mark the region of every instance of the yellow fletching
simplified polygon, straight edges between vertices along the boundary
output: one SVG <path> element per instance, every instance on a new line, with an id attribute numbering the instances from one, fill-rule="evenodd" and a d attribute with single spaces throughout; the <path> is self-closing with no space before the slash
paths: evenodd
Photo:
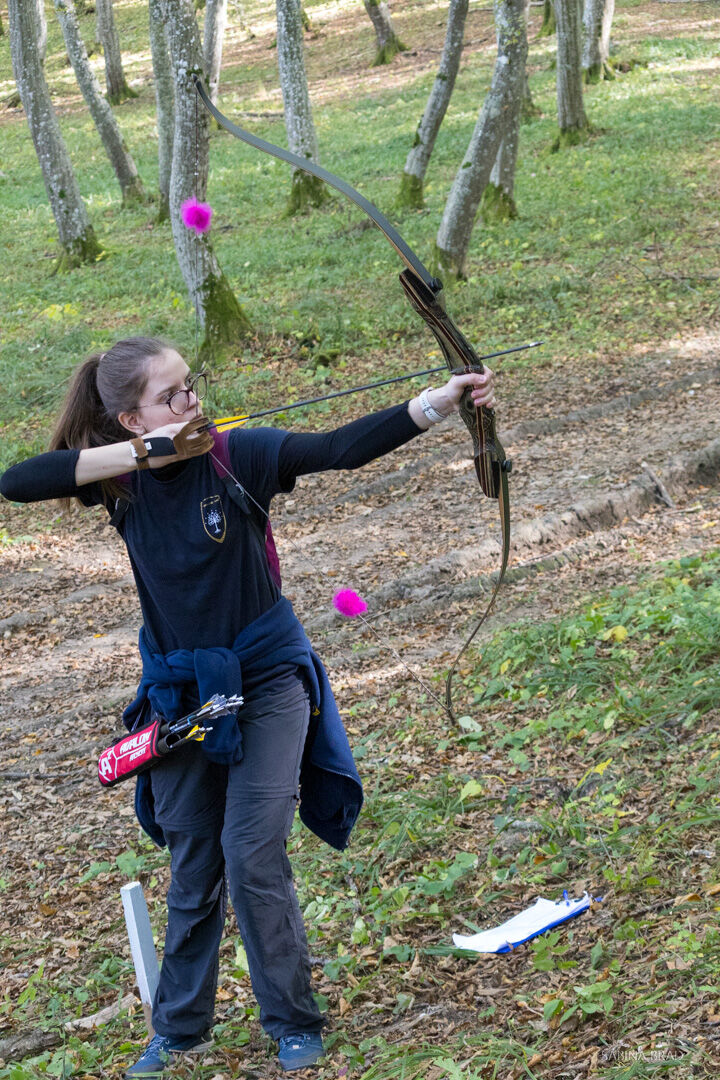
<path id="1" fill-rule="evenodd" d="M 215 427 L 218 429 L 222 428 L 223 430 L 244 424 L 248 418 L 246 414 L 242 414 L 237 416 L 231 416 L 217 419 L 213 421 Z"/>

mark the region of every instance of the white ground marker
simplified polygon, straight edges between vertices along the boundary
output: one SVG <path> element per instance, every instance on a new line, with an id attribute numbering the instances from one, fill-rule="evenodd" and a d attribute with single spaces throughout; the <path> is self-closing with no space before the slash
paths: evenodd
<path id="1" fill-rule="evenodd" d="M 122 899 L 127 929 L 140 997 L 150 1038 L 154 1033 L 151 1022 L 152 1004 L 159 979 L 159 967 L 146 903 L 141 883 L 136 881 L 123 886 L 120 891 Z"/>

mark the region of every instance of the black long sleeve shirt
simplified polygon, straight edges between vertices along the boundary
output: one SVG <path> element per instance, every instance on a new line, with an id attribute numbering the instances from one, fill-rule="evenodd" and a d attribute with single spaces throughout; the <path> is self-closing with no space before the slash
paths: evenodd
<path id="1" fill-rule="evenodd" d="M 157 652 L 230 645 L 243 628 L 270 608 L 279 597 L 254 526 L 231 499 L 208 454 L 162 468 L 130 473 L 130 502 L 118 528 L 126 544 L 137 585 L 146 631 Z M 301 434 L 271 428 L 233 429 L 227 435 L 232 472 L 266 515 L 274 495 L 292 490 L 298 476 L 328 470 L 357 468 L 409 441 L 421 431 L 409 415 L 406 402 L 362 418 L 327 433 Z M 25 502 L 76 496 L 87 506 L 104 503 L 100 483 L 77 486 L 74 473 L 80 450 L 49 452 L 17 464 L 0 476 L 0 493 L 10 500 Z"/>

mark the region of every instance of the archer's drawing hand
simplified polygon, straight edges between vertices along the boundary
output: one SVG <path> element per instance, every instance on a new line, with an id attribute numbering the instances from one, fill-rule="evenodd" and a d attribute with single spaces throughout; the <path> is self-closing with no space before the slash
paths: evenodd
<path id="1" fill-rule="evenodd" d="M 487 365 L 482 373 L 470 373 L 453 376 L 449 379 L 445 386 L 434 392 L 432 403 L 434 408 L 443 413 L 448 414 L 453 411 L 458 411 L 461 398 L 467 388 L 471 388 L 470 396 L 475 406 L 495 409 L 496 401 L 494 390 L 494 373 Z"/>
<path id="2" fill-rule="evenodd" d="M 178 460 L 182 460 L 207 453 L 214 446 L 214 441 L 206 429 L 208 422 L 203 416 L 196 416 L 192 420 L 168 424 L 153 430 L 142 437 L 148 440 L 168 440 L 167 447 L 168 453 L 161 456 L 154 456 L 150 458 L 150 468 L 159 468 Z"/>
<path id="3" fill-rule="evenodd" d="M 173 444 L 177 453 L 180 458 L 190 458 L 202 455 L 210 451 L 214 445 L 214 441 L 208 430 L 210 421 L 201 414 L 182 425 L 180 430 L 173 438 Z"/>

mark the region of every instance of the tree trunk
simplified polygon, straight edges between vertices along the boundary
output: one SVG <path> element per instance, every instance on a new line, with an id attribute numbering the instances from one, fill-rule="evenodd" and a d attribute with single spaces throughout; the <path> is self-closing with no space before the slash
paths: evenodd
<path id="1" fill-rule="evenodd" d="M 583 104 L 583 84 L 581 64 L 581 0 L 555 0 L 557 28 L 557 57 L 556 74 L 558 119 L 560 134 L 554 145 L 555 149 L 585 141 L 589 127 Z"/>
<path id="2" fill-rule="evenodd" d="M 161 0 L 149 0 L 149 31 L 156 100 L 156 108 L 158 139 L 158 221 L 165 221 L 169 216 L 169 198 L 172 164 L 175 111 L 174 85 L 163 15 Z"/>
<path id="3" fill-rule="evenodd" d="M 615 0 L 585 0 L 583 20 L 583 46 L 582 63 L 584 82 L 592 85 L 604 79 L 614 79 L 614 73 L 609 60 L 610 36 L 612 21 L 614 13 Z"/>
<path id="4" fill-rule="evenodd" d="M 481 213 L 484 221 L 506 221 L 517 217 L 517 210 L 514 198 L 514 184 L 519 138 L 520 121 L 523 101 L 520 95 L 517 100 L 505 134 L 502 139 L 490 177 L 481 199 Z"/>
<path id="5" fill-rule="evenodd" d="M 38 30 L 35 6 L 24 0 L 8 0 L 11 56 L 14 74 L 43 176 L 47 193 L 57 226 L 62 251 L 55 265 L 55 272 L 70 269 L 85 262 L 94 262 L 101 251 L 86 211 L 52 104 L 38 50 Z"/>
<path id="6" fill-rule="evenodd" d="M 38 40 L 38 51 L 41 63 L 45 62 L 47 50 L 47 24 L 44 0 L 34 0 L 37 12 Z"/>
<path id="7" fill-rule="evenodd" d="M 219 266 L 207 233 L 199 235 L 182 223 L 181 205 L 193 196 L 199 201 L 205 200 L 207 184 L 209 148 L 207 111 L 200 107 L 192 79 L 192 73 L 204 72 L 199 32 L 191 0 L 162 0 L 162 9 L 167 26 L 172 68 L 175 79 L 175 123 L 170 191 L 169 196 L 171 225 L 178 262 L 194 308 L 198 325 L 204 329 L 204 340 L 199 354 L 208 359 L 222 352 L 251 330 L 250 323 Z"/>
<path id="8" fill-rule="evenodd" d="M 552 36 L 556 30 L 556 17 L 555 13 L 554 0 L 544 0 L 543 7 L 543 17 L 541 27 L 537 37 Z"/>
<path id="9" fill-rule="evenodd" d="M 540 115 L 541 110 L 535 106 L 532 96 L 529 83 L 529 77 L 526 60 L 523 82 L 523 91 L 520 115 L 521 122 L 527 122 Z M 525 13 L 526 35 L 529 33 L 530 19 L 531 0 L 526 0 Z"/>
<path id="10" fill-rule="evenodd" d="M 209 95 L 213 104 L 217 104 L 222 57 L 223 41 L 227 18 L 227 0 L 207 0 L 205 13 L 204 32 L 204 51 L 205 65 L 208 72 L 208 87 Z"/>
<path id="11" fill-rule="evenodd" d="M 365 8 L 372 22 L 376 35 L 378 50 L 371 66 L 378 66 L 389 63 L 398 52 L 407 50 L 407 46 L 400 41 L 395 32 L 387 3 L 383 0 L 363 0 Z"/>
<path id="12" fill-rule="evenodd" d="M 461 58 L 465 24 L 468 8 L 468 0 L 450 0 L 445 40 L 440 65 L 425 110 L 417 128 L 413 145 L 407 156 L 402 176 L 398 204 L 419 208 L 424 205 L 423 194 L 424 178 L 438 132 L 445 114 L 453 89 Z"/>
<path id="13" fill-rule="evenodd" d="M 615 0 L 605 0 L 605 4 L 601 23 L 600 38 L 600 52 L 606 67 L 610 67 L 610 77 L 614 79 L 614 72 L 609 59 L 610 53 L 612 23 L 614 16 L 615 4 Z"/>
<path id="14" fill-rule="evenodd" d="M 522 98 L 523 80 L 527 50 L 527 37 L 525 27 L 525 0 L 495 0 L 495 17 L 498 51 L 491 84 L 462 164 L 455 178 L 437 235 L 435 255 L 438 272 L 448 274 L 451 279 L 463 276 L 468 247 L 480 199 L 486 187 L 502 141 L 507 135 Z"/>
<path id="15" fill-rule="evenodd" d="M 123 205 L 146 203 L 147 199 L 133 159 L 124 142 L 110 104 L 103 96 L 100 86 L 88 60 L 87 53 L 80 33 L 72 0 L 54 0 L 55 8 L 61 27 L 67 51 L 80 88 L 121 188 Z"/>
<path id="16" fill-rule="evenodd" d="M 137 96 L 136 92 L 129 87 L 126 81 L 122 65 L 121 50 L 113 13 L 112 0 L 96 0 L 97 36 L 102 45 L 105 63 L 107 94 L 108 101 L 113 105 L 119 104 L 123 101 Z"/>
<path id="17" fill-rule="evenodd" d="M 521 120 L 531 115 L 534 109 L 529 89 L 527 67 L 527 29 L 530 10 L 530 0 L 525 0 L 525 10 L 523 31 L 526 37 L 525 59 L 523 63 L 522 82 L 522 92 L 513 102 L 508 117 L 507 128 L 503 136 L 489 180 L 481 199 L 481 215 L 486 222 L 497 221 L 506 221 L 517 217 L 517 209 L 514 199 L 514 184 Z"/>
<path id="18" fill-rule="evenodd" d="M 289 149 L 296 154 L 318 163 L 318 145 L 313 121 L 304 62 L 304 49 L 299 0 L 277 0 L 277 45 L 280 80 L 284 106 L 285 123 Z M 311 205 L 318 206 L 329 198 L 326 186 L 322 181 L 300 170 L 294 170 L 292 176 L 292 190 L 287 209 L 289 215 L 304 211 Z"/>

